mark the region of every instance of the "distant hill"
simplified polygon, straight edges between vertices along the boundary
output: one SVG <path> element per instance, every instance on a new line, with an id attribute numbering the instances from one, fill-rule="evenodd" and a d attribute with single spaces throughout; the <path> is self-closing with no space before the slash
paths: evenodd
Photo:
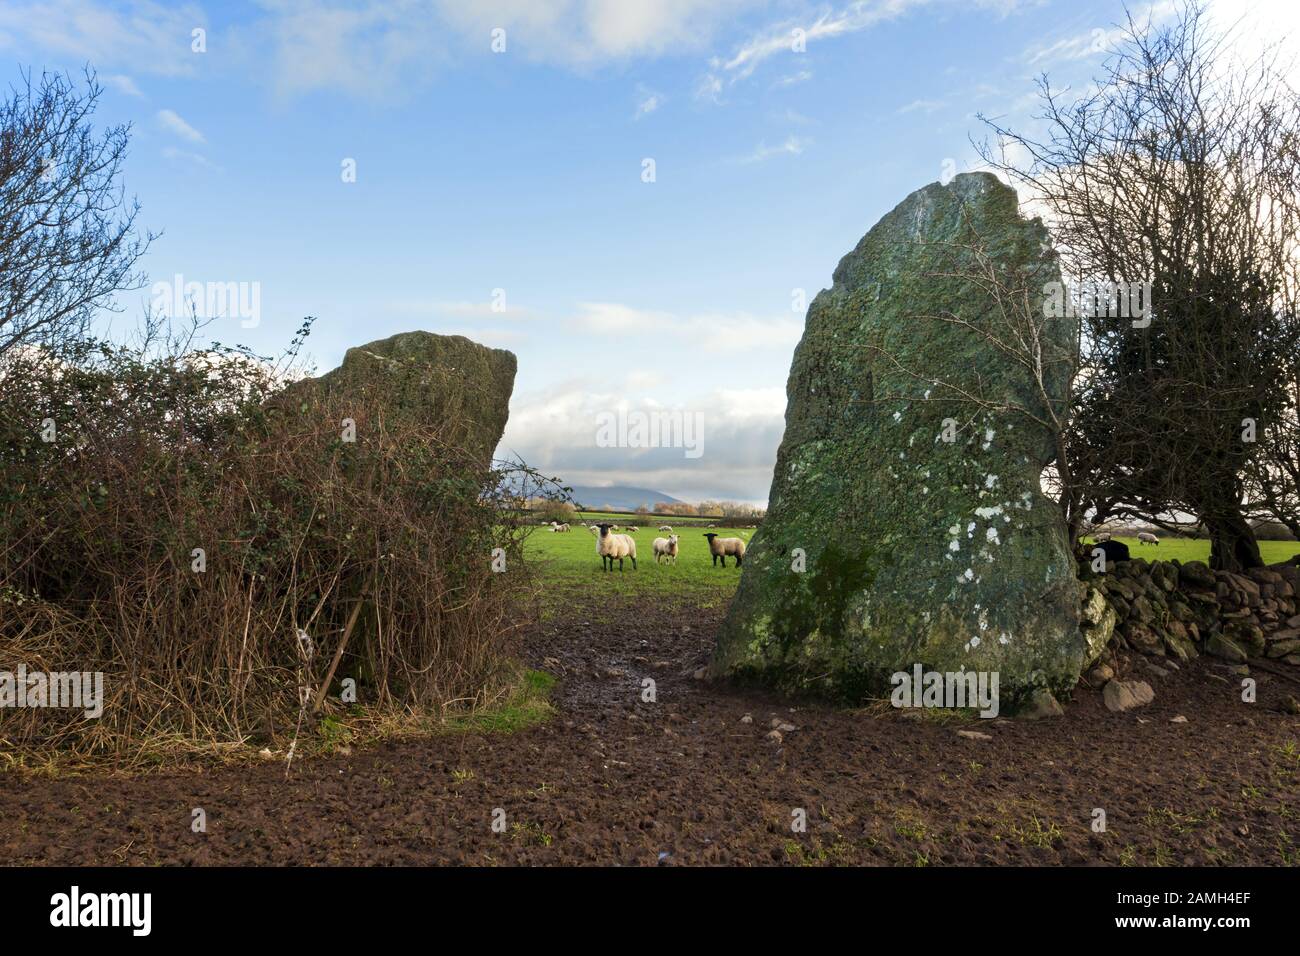
<path id="1" fill-rule="evenodd" d="M 680 504 L 679 499 L 648 489 L 624 486 L 595 487 L 574 485 L 572 492 L 574 500 L 587 510 L 599 510 L 608 509 L 624 511 L 632 511 L 642 505 L 653 506 L 658 503 Z"/>

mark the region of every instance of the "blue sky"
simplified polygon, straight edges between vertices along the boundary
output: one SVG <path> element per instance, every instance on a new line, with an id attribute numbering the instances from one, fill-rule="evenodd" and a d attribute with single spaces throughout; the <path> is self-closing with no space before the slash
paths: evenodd
<path id="1" fill-rule="evenodd" d="M 979 166 L 969 137 L 983 135 L 976 112 L 1029 124 L 1037 73 L 1062 83 L 1084 81 L 1097 65 L 1096 40 L 1123 15 L 1112 0 L 885 0 L 822 4 L 728 0 L 480 0 L 476 2 L 111 3 L 88 0 L 0 0 L 0 50 L 16 80 L 19 68 L 74 70 L 91 63 L 107 88 L 97 120 L 135 126 L 125 185 L 143 203 L 142 224 L 162 232 L 144 263 L 151 280 L 258 283 L 261 318 L 254 329 L 227 315 L 209 326 L 211 337 L 277 353 L 306 314 L 318 316 L 309 351 L 323 370 L 338 363 L 347 347 L 413 328 L 459 333 L 518 354 L 520 367 L 503 451 L 578 484 L 636 484 L 688 499 L 765 500 L 783 424 L 784 386 L 804 316 L 791 307 L 796 289 L 812 300 L 840 259 L 877 220 L 910 192 L 949 173 Z M 704 454 L 688 458 L 681 449 L 597 448 L 597 415 L 620 408 L 700 413 Z M 1256 16 L 1275 34 L 1296 19 L 1283 0 L 1268 0 Z M 115 327 L 126 330 L 150 300 L 149 289 L 123 298 Z M 1235 20 L 1243 5 L 1221 0 L 1215 13 Z M 505 52 L 491 50 L 496 29 L 504 30 Z M 645 159 L 654 160 L 655 181 L 642 181 Z M 202 29 L 205 51 L 194 51 L 193 30 Z M 343 181 L 347 160 L 355 161 L 355 182 Z"/>

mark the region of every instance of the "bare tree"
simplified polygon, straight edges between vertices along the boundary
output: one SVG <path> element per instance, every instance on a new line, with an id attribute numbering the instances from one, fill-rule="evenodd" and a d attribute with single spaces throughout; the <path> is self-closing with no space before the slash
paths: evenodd
<path id="1" fill-rule="evenodd" d="M 1041 78 L 1042 137 L 1018 134 L 986 118 L 998 144 L 984 146 L 984 158 L 1042 204 L 1067 276 L 1125 286 L 1150 283 L 1150 322 L 1136 322 L 1104 308 L 1083 316 L 1087 375 L 1080 379 L 1068 442 L 1074 481 L 1086 490 L 1087 509 L 1098 518 L 1135 517 L 1166 525 L 1188 515 L 1200 520 L 1212 538 L 1211 561 L 1216 568 L 1243 569 L 1263 563 L 1244 506 L 1245 478 L 1263 445 L 1246 437 L 1253 422 L 1261 439 L 1286 411 L 1286 369 L 1300 343 L 1296 306 L 1300 225 L 1300 101 L 1282 79 L 1273 53 L 1245 65 L 1233 61 L 1229 34 L 1212 30 L 1199 0 L 1187 0 L 1169 25 L 1157 29 L 1130 16 L 1095 85 L 1081 96 L 1065 96 Z"/>
<path id="2" fill-rule="evenodd" d="M 29 72 L 0 105 L 0 356 L 19 345 L 50 345 L 82 331 L 97 308 L 112 308 L 115 293 L 141 286 L 144 278 L 135 267 L 153 235 L 137 236 L 134 226 L 139 204 L 125 201 L 119 178 L 130 132 L 127 126 L 110 127 L 97 138 L 89 125 L 102 89 L 88 70 L 83 90 L 62 74 L 43 74 L 35 85 Z"/>

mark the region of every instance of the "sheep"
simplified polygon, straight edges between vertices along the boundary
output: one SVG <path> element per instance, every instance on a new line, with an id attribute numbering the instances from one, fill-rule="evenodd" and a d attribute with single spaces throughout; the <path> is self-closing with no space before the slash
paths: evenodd
<path id="1" fill-rule="evenodd" d="M 599 533 L 599 529 L 595 524 L 585 526 L 588 531 L 594 535 Z"/>
<path id="2" fill-rule="evenodd" d="M 713 563 L 716 568 L 720 557 L 724 568 L 726 567 L 725 557 L 729 555 L 734 556 L 736 567 L 741 566 L 746 547 L 745 542 L 739 538 L 719 538 L 716 533 L 705 533 L 704 537 L 709 540 L 709 546 L 713 559 Z"/>
<path id="3" fill-rule="evenodd" d="M 1159 538 L 1153 533 L 1144 531 L 1138 533 L 1137 537 L 1140 544 L 1150 544 L 1159 545 Z"/>
<path id="4" fill-rule="evenodd" d="M 1095 544 L 1094 549 L 1087 549 L 1087 557 L 1091 557 L 1091 551 L 1098 547 L 1102 550 L 1108 563 L 1112 562 L 1127 561 L 1131 559 L 1128 547 L 1123 542 L 1108 540 Z"/>
<path id="5" fill-rule="evenodd" d="M 671 526 L 666 525 L 662 525 L 657 529 L 662 532 L 667 532 L 671 533 L 673 529 Z"/>
<path id="6" fill-rule="evenodd" d="M 635 539 L 627 535 L 610 533 L 612 526 L 607 524 L 599 524 L 600 535 L 597 539 L 596 549 L 602 560 L 602 570 L 612 571 L 614 560 L 618 558 L 620 573 L 623 569 L 623 558 L 631 558 L 633 569 L 637 570 L 636 549 Z"/>
<path id="7" fill-rule="evenodd" d="M 638 530 L 636 526 L 629 526 L 625 529 L 625 533 L 630 534 L 635 534 Z"/>
<path id="8" fill-rule="evenodd" d="M 671 560 L 675 565 L 678 552 L 678 536 L 675 534 L 666 539 L 661 537 L 657 538 L 653 541 L 653 552 L 657 563 L 660 563 L 660 558 Z"/>
<path id="9" fill-rule="evenodd" d="M 1099 544 L 1110 541 L 1112 537 L 1111 532 L 1098 532 L 1094 537 L 1094 542 Z"/>

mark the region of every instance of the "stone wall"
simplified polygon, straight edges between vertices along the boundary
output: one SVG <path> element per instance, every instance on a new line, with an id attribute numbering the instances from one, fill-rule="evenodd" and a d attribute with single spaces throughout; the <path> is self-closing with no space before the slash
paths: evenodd
<path id="1" fill-rule="evenodd" d="M 1239 665 L 1249 658 L 1276 660 L 1300 668 L 1300 565 L 1294 560 L 1242 573 L 1213 571 L 1204 562 L 1154 561 L 1139 558 L 1108 564 L 1106 574 L 1093 572 L 1089 563 L 1080 563 L 1083 632 L 1095 660 L 1116 649 L 1186 661 L 1204 653 Z"/>

